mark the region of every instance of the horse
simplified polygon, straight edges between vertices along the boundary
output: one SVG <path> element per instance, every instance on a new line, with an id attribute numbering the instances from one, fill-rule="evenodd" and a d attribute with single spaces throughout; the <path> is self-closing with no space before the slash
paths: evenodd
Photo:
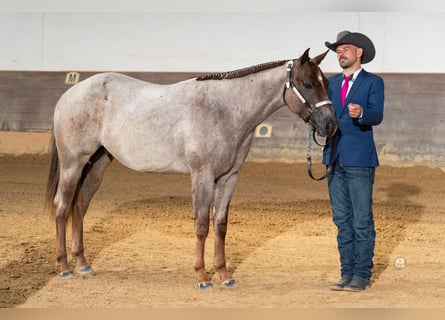
<path id="1" fill-rule="evenodd" d="M 338 125 L 327 92 L 328 83 L 319 65 L 328 51 L 310 59 L 308 48 L 298 59 L 275 61 L 233 71 L 209 74 L 166 85 L 155 84 L 130 77 L 121 73 L 106 72 L 94 75 L 74 85 L 62 94 L 55 107 L 50 148 L 50 165 L 47 182 L 45 203 L 55 221 L 56 231 L 56 256 L 61 278 L 68 278 L 74 275 L 74 271 L 80 274 L 89 274 L 93 270 L 85 258 L 83 240 L 83 222 L 91 200 L 101 184 L 105 169 L 115 159 L 128 168 L 142 172 L 171 173 L 187 173 L 191 175 L 192 201 L 196 239 L 195 255 L 193 266 L 197 276 L 197 288 L 205 290 L 214 286 L 205 268 L 204 253 L 211 215 L 215 235 L 213 264 L 220 276 L 223 288 L 235 286 L 235 281 L 226 266 L 225 249 L 229 207 L 240 169 L 249 152 L 256 127 L 275 111 L 285 105 L 315 129 L 320 136 L 329 138 L 334 135 Z M 71 254 L 78 267 L 72 269 L 67 259 L 66 238 L 66 227 L 71 216 L 72 232 Z"/>

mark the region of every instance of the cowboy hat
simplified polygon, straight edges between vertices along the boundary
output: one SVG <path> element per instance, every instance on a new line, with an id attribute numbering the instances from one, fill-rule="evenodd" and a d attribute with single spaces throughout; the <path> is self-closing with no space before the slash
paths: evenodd
<path id="1" fill-rule="evenodd" d="M 336 51 L 336 46 L 343 44 L 351 44 L 363 49 L 363 54 L 361 63 L 364 64 L 372 61 L 375 56 L 375 48 L 372 42 L 368 37 L 363 34 L 355 32 L 345 31 L 341 31 L 337 36 L 337 41 L 333 43 L 325 42 L 326 47 L 327 47 L 333 51 Z"/>

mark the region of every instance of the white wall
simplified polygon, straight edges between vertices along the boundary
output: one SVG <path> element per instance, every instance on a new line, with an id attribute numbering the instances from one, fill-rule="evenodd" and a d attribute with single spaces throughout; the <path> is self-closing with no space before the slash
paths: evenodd
<path id="1" fill-rule="evenodd" d="M 348 11 L 319 11 L 301 10 L 297 1 L 284 0 L 285 6 L 272 6 L 273 1 L 251 8 L 242 0 L 216 2 L 199 0 L 157 2 L 139 11 L 133 6 L 122 6 L 120 10 L 110 10 L 100 11 L 93 0 L 91 7 L 81 6 L 81 10 L 54 10 L 45 6 L 40 10 L 30 2 L 29 10 L 18 10 L 0 13 L 0 70 L 33 70 L 56 71 L 72 70 L 99 71 L 103 70 L 128 71 L 226 71 L 265 62 L 298 57 L 309 46 L 313 56 L 326 50 L 324 41 L 334 41 L 338 32 L 344 30 L 363 32 L 373 39 L 377 52 L 375 60 L 364 67 L 371 72 L 402 72 L 445 73 L 445 65 L 443 61 L 445 22 L 445 12 Z M 339 70 L 334 54 L 330 53 L 322 65 L 323 72 L 335 72 Z M 239 4 L 234 10 L 234 2 Z M 129 0 L 138 3 L 143 1 Z"/>

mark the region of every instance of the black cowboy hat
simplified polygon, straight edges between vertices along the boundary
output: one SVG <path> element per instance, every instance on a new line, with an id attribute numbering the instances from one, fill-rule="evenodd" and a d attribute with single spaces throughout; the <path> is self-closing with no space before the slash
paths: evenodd
<path id="1" fill-rule="evenodd" d="M 375 56 L 375 48 L 372 42 L 368 37 L 363 34 L 355 32 L 345 31 L 341 31 L 337 36 L 337 41 L 333 43 L 325 42 L 326 47 L 327 47 L 333 51 L 336 51 L 336 46 L 343 44 L 350 44 L 354 45 L 363 49 L 362 59 L 361 63 L 364 64 L 372 61 Z"/>

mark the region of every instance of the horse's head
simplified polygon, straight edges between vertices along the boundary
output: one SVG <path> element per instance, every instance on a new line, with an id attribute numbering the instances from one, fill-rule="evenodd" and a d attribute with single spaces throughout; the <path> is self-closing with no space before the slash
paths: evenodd
<path id="1" fill-rule="evenodd" d="M 312 59 L 309 56 L 309 49 L 307 49 L 299 59 L 288 61 L 286 87 L 284 95 L 285 103 L 292 112 L 296 113 L 306 122 L 310 123 L 316 130 L 318 135 L 328 137 L 333 136 L 337 128 L 337 123 L 331 102 L 328 97 L 328 81 L 318 66 L 324 58 L 329 50 Z"/>

